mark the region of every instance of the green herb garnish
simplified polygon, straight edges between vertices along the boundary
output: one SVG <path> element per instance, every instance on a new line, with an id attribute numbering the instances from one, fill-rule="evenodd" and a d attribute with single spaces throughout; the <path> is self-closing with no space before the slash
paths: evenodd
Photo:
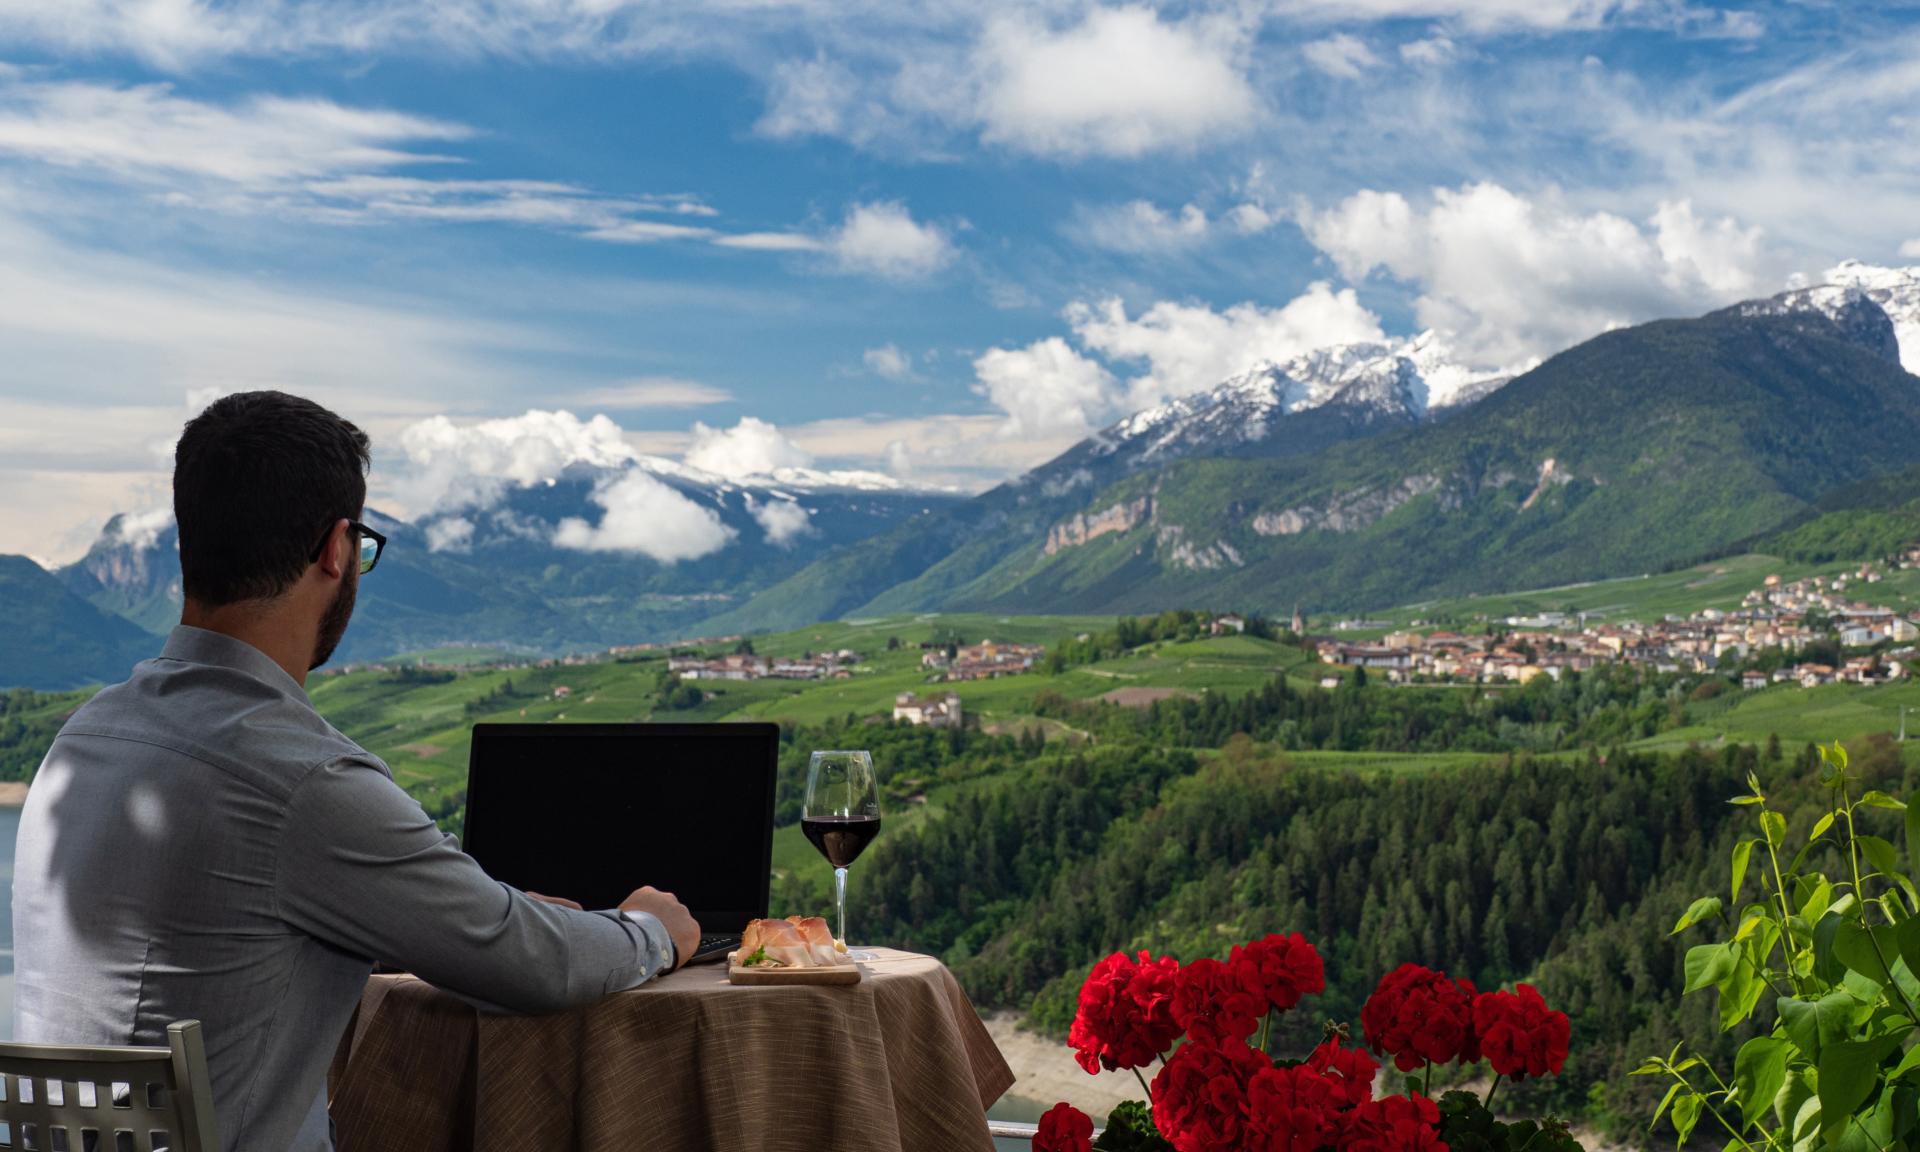
<path id="1" fill-rule="evenodd" d="M 752 966 L 766 962 L 766 955 L 764 947 L 762 947 L 749 956 L 742 962 L 742 966 Z"/>

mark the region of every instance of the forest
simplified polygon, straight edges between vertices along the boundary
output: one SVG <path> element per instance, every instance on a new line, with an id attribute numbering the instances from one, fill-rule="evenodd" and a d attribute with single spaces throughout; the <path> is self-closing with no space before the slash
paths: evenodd
<path id="1" fill-rule="evenodd" d="M 1663 755 L 1594 751 L 1575 759 L 1541 760 L 1518 754 L 1447 774 L 1363 774 L 1291 767 L 1285 755 L 1238 736 L 1216 754 L 1108 747 L 1051 754 L 955 803 L 915 833 L 880 840 L 859 867 L 852 916 L 883 940 L 943 956 L 979 1004 L 1027 1011 L 1032 1027 L 1064 1036 L 1080 981 L 1095 959 L 1117 949 L 1147 949 L 1189 960 L 1269 932 L 1303 931 L 1326 956 L 1328 990 L 1276 1030 L 1275 1051 L 1299 1055 L 1319 1039 L 1321 1020 L 1350 1022 L 1379 977 L 1405 960 L 1440 968 L 1490 988 L 1527 979 L 1574 1020 L 1574 1057 L 1562 1077 L 1530 1087 L 1538 1102 L 1626 1141 L 1642 1140 L 1661 1086 L 1625 1077 L 1645 1054 L 1666 1051 L 1680 1038 L 1727 1061 L 1749 1031 L 1720 1034 L 1709 997 L 1681 998 L 1683 946 L 1668 934 L 1695 895 L 1725 888 L 1727 857 L 1743 810 L 1729 805 L 1751 770 L 1811 823 L 1820 804 L 1811 748 L 1789 754 L 1740 745 Z M 1891 740 L 1873 740 L 1855 749 L 1855 764 L 1873 785 L 1899 792 L 1913 785 Z"/>

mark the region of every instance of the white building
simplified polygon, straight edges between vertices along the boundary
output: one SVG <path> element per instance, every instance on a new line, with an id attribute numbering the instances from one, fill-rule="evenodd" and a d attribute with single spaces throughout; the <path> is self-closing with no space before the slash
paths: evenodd
<path id="1" fill-rule="evenodd" d="M 949 693 L 940 699 L 922 698 L 911 692 L 902 692 L 897 695 L 891 718 L 897 721 L 903 720 L 911 724 L 939 728 L 960 726 L 963 718 L 962 700 L 957 694 Z"/>

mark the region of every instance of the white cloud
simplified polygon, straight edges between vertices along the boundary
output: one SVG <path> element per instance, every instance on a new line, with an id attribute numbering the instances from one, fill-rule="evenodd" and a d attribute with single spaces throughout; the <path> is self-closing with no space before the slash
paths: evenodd
<path id="1" fill-rule="evenodd" d="M 1400 44 L 1398 51 L 1403 61 L 1418 66 L 1436 66 L 1445 63 L 1453 58 L 1457 50 L 1454 41 L 1445 36 L 1435 36 Z"/>
<path id="2" fill-rule="evenodd" d="M 1176 213 L 1169 213 L 1150 201 L 1136 200 L 1127 203 L 1096 208 L 1082 207 L 1074 229 L 1088 244 L 1115 251 L 1138 254 L 1170 252 L 1203 242 L 1209 234 L 1210 222 L 1205 212 L 1193 203 L 1186 204 Z"/>
<path id="3" fill-rule="evenodd" d="M 459 160 L 433 148 L 466 140 L 476 134 L 463 124 L 376 108 L 356 108 L 326 100 L 254 96 L 223 103 L 184 97 L 164 83 L 130 86 L 88 82 L 42 82 L 0 72 L 0 155 L 158 190 L 170 206 L 236 213 L 271 213 L 339 224 L 397 221 L 506 224 L 565 231 L 585 238 L 616 243 L 645 243 L 712 238 L 716 229 L 689 221 L 717 215 L 711 207 L 689 194 L 609 196 L 567 183 L 540 180 L 438 178 L 394 174 L 393 169 L 448 166 Z"/>
<path id="4" fill-rule="evenodd" d="M 389 482 L 415 516 L 437 511 L 485 507 L 495 502 L 508 486 L 526 487 L 557 478 L 573 465 L 615 469 L 636 458 L 618 426 L 603 414 L 584 421 L 570 412 L 531 410 L 522 415 L 461 426 L 444 416 L 435 416 L 406 427 L 397 438 L 406 467 Z"/>
<path id="5" fill-rule="evenodd" d="M 784 61 L 773 67 L 765 112 L 755 126 L 756 132 L 776 139 L 812 135 L 839 135 L 849 128 L 849 108 L 858 90 L 859 79 L 845 65 L 820 56 L 809 59 Z"/>
<path id="6" fill-rule="evenodd" d="M 914 376 L 913 357 L 892 343 L 867 349 L 863 352 L 863 363 L 870 372 L 890 380 L 903 381 L 910 379 Z"/>
<path id="7" fill-rule="evenodd" d="M 755 505 L 751 509 L 754 518 L 766 535 L 769 542 L 779 547 L 787 547 L 801 536 L 811 531 L 810 513 L 796 501 L 772 499 Z"/>
<path id="8" fill-rule="evenodd" d="M 1250 202 L 1237 205 L 1228 213 L 1227 218 L 1240 235 L 1253 235 L 1267 231 L 1279 222 L 1281 218 L 1278 214 L 1271 212 L 1261 204 Z"/>
<path id="9" fill-rule="evenodd" d="M 944 227 L 916 222 L 904 204 L 891 201 L 851 204 L 840 225 L 823 235 L 800 232 L 750 232 L 715 236 L 712 242 L 723 247 L 756 251 L 818 253 L 828 257 L 826 266 L 842 273 L 871 275 L 890 280 L 912 280 L 926 277 L 948 264 L 957 253 Z"/>
<path id="10" fill-rule="evenodd" d="M 1195 16 L 1181 22 L 1165 22 L 1149 7 L 1091 8 L 1081 23 L 1055 31 L 1022 18 L 1002 17 L 989 21 L 974 60 L 984 140 L 1035 153 L 1068 156 L 1100 155 L 1132 157 L 1163 149 L 1186 150 L 1203 141 L 1238 134 L 1252 125 L 1259 102 L 1244 74 L 1244 31 L 1228 21 Z"/>
<path id="11" fill-rule="evenodd" d="M 1315 348 L 1383 338 L 1377 316 L 1361 306 L 1352 288 L 1336 291 L 1326 282 L 1316 282 L 1298 297 L 1275 309 L 1247 302 L 1218 311 L 1204 305 L 1160 301 L 1131 319 L 1119 299 L 1071 306 L 1067 315 L 1082 344 L 1112 361 L 1145 363 L 1146 371 L 1128 382 L 1127 407 L 1136 409 L 1209 388 L 1262 363 L 1283 360 Z"/>
<path id="12" fill-rule="evenodd" d="M 1302 51 L 1309 63 L 1328 75 L 1345 79 L 1356 79 L 1368 70 L 1378 66 L 1380 62 L 1365 42 L 1348 33 L 1339 33 L 1324 39 L 1311 42 L 1303 46 Z"/>
<path id="13" fill-rule="evenodd" d="M 424 527 L 429 552 L 466 552 L 470 550 L 475 527 L 472 521 L 463 517 L 447 517 L 428 522 Z"/>
<path id="14" fill-rule="evenodd" d="M 1116 398 L 1113 377 L 1102 365 L 1079 354 L 1060 337 L 1049 337 L 1021 349 L 991 349 L 975 360 L 976 390 L 1007 415 L 1003 434 L 1014 439 L 1086 433 L 1113 415 Z"/>
<path id="15" fill-rule="evenodd" d="M 1519 28 L 1548 30 L 1597 27 L 1611 16 L 1640 7 L 1631 0 L 1271 0 L 1269 7 L 1278 14 L 1300 19 L 1347 23 L 1409 19 L 1449 20 L 1480 33 Z"/>
<path id="16" fill-rule="evenodd" d="M 945 231 L 938 226 L 916 222 L 903 204 L 893 202 L 855 204 L 839 228 L 828 239 L 825 246 L 843 272 L 872 274 L 887 279 L 903 280 L 925 277 L 951 261 L 955 251 Z"/>
<path id="17" fill-rule="evenodd" d="M 720 476 L 736 479 L 774 475 L 780 469 L 809 467 L 813 462 L 812 456 L 783 435 L 775 425 L 755 417 L 743 417 L 733 428 L 719 429 L 697 422 L 693 428 L 693 440 L 682 459 L 687 465 Z"/>
<path id="18" fill-rule="evenodd" d="M 223 105 L 177 96 L 167 84 L 123 86 L 82 82 L 39 82 L 8 79 L 0 88 L 0 150 L 67 167 L 98 169 L 146 179 L 197 176 L 249 187 L 444 160 L 435 154 L 409 150 L 407 146 L 462 140 L 472 133 L 462 125 L 383 110 L 350 108 L 327 101 L 256 97 Z"/>
<path id="19" fill-rule="evenodd" d="M 753 251 L 790 252 L 818 252 L 826 246 L 820 238 L 808 234 L 791 232 L 748 232 L 716 236 L 712 243 L 722 247 Z"/>
<path id="20" fill-rule="evenodd" d="M 621 410 L 694 408 L 730 402 L 735 398 L 728 390 L 696 381 L 661 376 L 638 378 L 584 391 L 570 398 L 579 407 Z"/>
<path id="21" fill-rule="evenodd" d="M 1906 241 L 1899 246 L 1899 255 L 1904 258 L 1920 258 L 1920 238 L 1915 238 Z"/>
<path id="22" fill-rule="evenodd" d="M 1727 299 L 1756 294 L 1762 285 L 1759 270 L 1764 266 L 1761 228 L 1743 227 L 1729 216 L 1710 221 L 1697 217 L 1690 202 L 1683 200 L 1661 203 L 1651 220 L 1667 286 L 1682 297 L 1704 288 L 1712 298 Z"/>
<path id="23" fill-rule="evenodd" d="M 172 508 L 165 505 L 123 515 L 118 526 L 117 542 L 136 550 L 142 550 L 152 547 L 162 533 L 173 525 L 174 520 Z"/>
<path id="24" fill-rule="evenodd" d="M 564 518 L 556 528 L 553 541 L 557 547 L 594 552 L 613 551 L 638 553 L 667 565 L 708 555 L 726 546 L 736 535 L 712 509 L 703 506 L 643 470 L 629 470 L 597 487 L 590 499 L 604 510 L 600 523 L 594 526 L 579 518 Z"/>
<path id="25" fill-rule="evenodd" d="M 1356 282 L 1378 267 L 1421 288 L 1414 308 L 1419 325 L 1447 332 L 1462 354 L 1480 364 L 1514 363 L 1560 350 L 1604 330 L 1661 315 L 1688 314 L 1755 293 L 1770 277 L 1760 232 L 1725 218 L 1703 221 L 1686 201 L 1664 203 L 1644 227 L 1616 214 L 1576 210 L 1554 192 L 1530 200 L 1493 183 L 1434 190 L 1431 206 L 1418 210 L 1400 194 L 1362 191 L 1324 212 L 1303 208 L 1300 221 L 1309 238 Z"/>

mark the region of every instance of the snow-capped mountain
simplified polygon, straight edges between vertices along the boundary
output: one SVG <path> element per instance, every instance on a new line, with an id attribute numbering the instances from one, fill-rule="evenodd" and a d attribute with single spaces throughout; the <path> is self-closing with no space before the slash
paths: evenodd
<path id="1" fill-rule="evenodd" d="M 1863 289 L 1849 284 L 1830 283 L 1791 290 L 1766 299 L 1743 302 L 1727 310 L 1742 317 L 1770 316 L 1817 315 L 1831 321 L 1853 342 L 1896 364 L 1901 364 L 1902 351 L 1893 317 Z"/>
<path id="2" fill-rule="evenodd" d="M 1131 415 L 1094 436 L 1084 446 L 1086 456 L 1123 462 L 1130 469 L 1184 457 L 1214 455 L 1286 455 L 1300 447 L 1325 443 L 1428 418 L 1479 400 L 1512 378 L 1512 372 L 1475 369 L 1456 360 L 1439 334 L 1429 331 L 1404 341 L 1359 343 L 1324 347 L 1281 362 L 1261 364 L 1212 388 Z"/>
<path id="3" fill-rule="evenodd" d="M 1868 265 L 1856 260 L 1846 260 L 1824 274 L 1826 283 L 1858 289 L 1886 312 L 1894 325 L 1901 365 L 1909 372 L 1920 374 L 1920 265 L 1897 268 Z"/>

